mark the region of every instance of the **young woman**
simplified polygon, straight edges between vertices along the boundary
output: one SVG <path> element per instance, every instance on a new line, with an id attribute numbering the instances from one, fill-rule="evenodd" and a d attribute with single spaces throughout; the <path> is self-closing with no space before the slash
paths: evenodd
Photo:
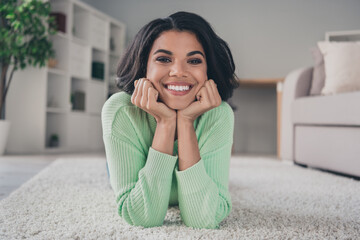
<path id="1" fill-rule="evenodd" d="M 201 17 L 192 13 L 178 12 L 166 18 L 153 20 L 141 29 L 123 56 L 118 68 L 118 87 L 123 91 L 113 95 L 105 104 L 102 111 L 103 136 L 111 185 L 115 193 L 119 215 L 130 224 L 149 227 L 162 225 L 169 205 L 178 205 L 183 222 L 188 226 L 199 228 L 216 228 L 219 224 L 231 211 L 231 202 L 228 187 L 229 164 L 233 139 L 234 118 L 232 109 L 226 102 L 237 85 L 234 73 L 235 68 L 231 53 L 225 41 L 218 37 L 207 22 Z"/>

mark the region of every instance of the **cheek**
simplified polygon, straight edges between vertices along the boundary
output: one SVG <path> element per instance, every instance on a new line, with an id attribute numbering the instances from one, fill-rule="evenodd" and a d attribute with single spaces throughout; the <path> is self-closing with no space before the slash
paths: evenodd
<path id="1" fill-rule="evenodd" d="M 146 76 L 147 80 L 148 79 L 154 84 L 159 84 L 161 78 L 162 79 L 167 73 L 165 69 L 155 65 L 149 64 L 148 64 Z"/>
<path id="2" fill-rule="evenodd" d="M 203 86 L 206 81 L 207 80 L 208 80 L 206 68 L 204 69 L 200 69 L 197 71 L 193 73 L 193 75 L 196 79 L 197 80 L 199 89 Z"/>
<path id="3" fill-rule="evenodd" d="M 149 62 L 147 65 L 147 69 L 146 76 L 147 79 L 151 79 L 153 77 L 154 73 L 154 69 L 153 65 Z"/>
<path id="4" fill-rule="evenodd" d="M 146 78 L 150 80 L 150 81 L 158 91 L 160 90 L 159 87 L 159 82 L 161 78 L 161 73 L 160 73 L 158 68 L 155 67 L 150 64 L 149 64 L 147 68 Z"/>

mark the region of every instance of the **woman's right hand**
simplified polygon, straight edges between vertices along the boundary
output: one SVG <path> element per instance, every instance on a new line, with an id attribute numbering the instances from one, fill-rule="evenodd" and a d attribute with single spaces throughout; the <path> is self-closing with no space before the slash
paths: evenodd
<path id="1" fill-rule="evenodd" d="M 158 91 L 154 88 L 153 84 L 146 78 L 142 78 L 135 81 L 134 84 L 135 88 L 131 98 L 131 102 L 138 107 L 142 109 L 153 116 L 156 120 L 158 124 L 161 123 L 176 123 L 176 111 L 168 107 L 163 103 L 157 101 L 159 95 Z"/>

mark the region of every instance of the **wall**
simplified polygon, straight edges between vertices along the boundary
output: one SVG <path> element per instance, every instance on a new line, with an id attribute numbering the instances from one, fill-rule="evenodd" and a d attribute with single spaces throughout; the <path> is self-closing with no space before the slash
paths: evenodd
<path id="1" fill-rule="evenodd" d="M 237 75 L 242 78 L 272 78 L 285 77 L 288 72 L 296 68 L 313 64 L 310 51 L 318 40 L 323 40 L 326 31 L 335 31 L 360 29 L 360 0 L 354 0 L 339 1 L 335 0 L 274 0 L 270 1 L 254 0 L 228 0 L 224 1 L 210 0 L 184 0 L 180 1 L 172 0 L 106 0 L 102 1 L 94 0 L 82 0 L 127 24 L 127 40 L 130 41 L 141 27 L 152 19 L 159 17 L 165 17 L 174 12 L 182 10 L 198 13 L 210 22 L 218 34 L 229 44 L 233 54 L 237 69 Z M 249 153 L 268 153 L 272 154 L 276 152 L 276 89 L 238 89 L 235 93 L 233 101 L 238 107 L 236 114 L 235 148 L 236 152 Z"/>

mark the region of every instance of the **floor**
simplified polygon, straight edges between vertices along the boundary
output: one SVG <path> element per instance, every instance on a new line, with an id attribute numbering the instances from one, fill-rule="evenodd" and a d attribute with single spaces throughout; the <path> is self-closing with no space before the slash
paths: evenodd
<path id="1" fill-rule="evenodd" d="M 14 155 L 0 156 L 0 200 L 5 198 L 18 188 L 24 183 L 34 176 L 51 163 L 55 160 L 59 158 L 84 157 L 106 156 L 103 152 L 97 153 L 88 153 L 54 155 L 22 155 L 24 156 Z M 264 155 L 244 154 L 238 156 L 255 157 L 265 157 L 270 158 L 274 160 L 278 160 L 276 156 L 270 155 Z"/>
<path id="2" fill-rule="evenodd" d="M 59 158 L 68 158 L 78 156 L 78 157 L 95 156 L 105 156 L 104 153 L 88 153 L 86 154 L 46 155 L 24 155 L 26 156 L 12 155 L 0 156 L 0 200 L 5 198 L 24 183 L 54 161 Z"/>

